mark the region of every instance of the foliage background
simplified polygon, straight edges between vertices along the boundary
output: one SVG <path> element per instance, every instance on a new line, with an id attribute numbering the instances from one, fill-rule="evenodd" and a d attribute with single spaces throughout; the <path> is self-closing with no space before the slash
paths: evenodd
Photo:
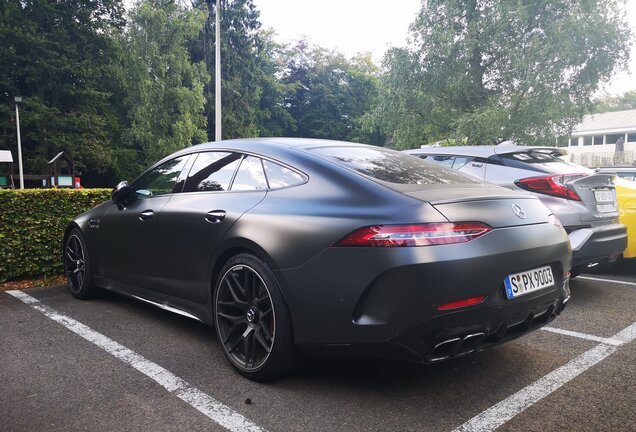
<path id="1" fill-rule="evenodd" d="M 0 190 L 0 271 L 0 282 L 23 277 L 36 277 L 59 274 L 63 271 L 62 256 L 62 241 L 65 228 L 73 218 L 110 198 L 110 189 L 71 190 L 63 189 L 28 189 L 24 190 Z"/>
<path id="2" fill-rule="evenodd" d="M 522 143 L 554 144 L 554 138 L 565 136 L 586 112 L 634 106 L 633 95 L 594 104 L 593 98 L 601 83 L 609 79 L 614 70 L 627 63 L 633 28 L 621 13 L 620 0 L 536 0 L 516 3 L 487 0 L 431 0 L 423 2 L 405 47 L 389 49 L 379 67 L 366 52 L 350 57 L 303 40 L 278 44 L 272 30 L 263 30 L 254 0 L 221 0 L 223 139 L 265 136 L 287 136 L 355 141 L 398 148 L 411 148 L 435 142 L 461 144 L 493 144 L 510 138 Z M 0 148 L 17 153 L 13 96 L 22 95 L 21 118 L 25 171 L 29 174 L 48 174 L 47 161 L 62 150 L 74 157 L 84 187 L 111 187 L 120 180 L 135 178 L 147 165 L 176 150 L 214 138 L 215 0 L 137 0 L 126 8 L 124 0 L 3 0 L 0 5 Z"/>

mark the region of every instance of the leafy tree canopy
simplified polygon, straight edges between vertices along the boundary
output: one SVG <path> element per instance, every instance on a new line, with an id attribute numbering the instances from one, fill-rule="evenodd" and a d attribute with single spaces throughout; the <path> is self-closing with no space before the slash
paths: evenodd
<path id="1" fill-rule="evenodd" d="M 125 126 L 116 150 L 120 178 L 129 177 L 139 173 L 140 169 L 175 151 L 207 140 L 204 110 L 205 98 L 202 90 L 208 79 L 203 62 L 192 62 L 187 45 L 196 39 L 206 19 L 204 11 L 184 7 L 173 0 L 141 0 L 130 13 L 128 25 L 120 40 L 121 67 L 117 71 L 122 90 L 120 95 L 125 115 Z"/>
<path id="2" fill-rule="evenodd" d="M 345 58 L 341 53 L 316 46 L 312 46 L 305 40 L 301 40 L 281 54 L 280 63 L 285 65 L 281 75 L 281 82 L 285 84 L 284 105 L 294 121 L 285 131 L 286 135 L 291 136 L 371 142 L 376 144 L 384 141 L 377 130 L 362 121 L 364 114 L 372 108 L 376 101 L 378 89 L 379 71 L 368 54 L 360 54 L 350 59 Z"/>
<path id="3" fill-rule="evenodd" d="M 611 97 L 611 96 L 603 98 L 597 101 L 593 107 L 593 111 L 598 113 L 603 112 L 613 111 L 632 110 L 636 109 L 636 90 L 632 90 L 627 92 L 620 96 Z"/>
<path id="4" fill-rule="evenodd" d="M 630 31 L 619 6 L 619 0 L 538 0 L 527 2 L 506 2 L 487 0 L 430 0 L 425 2 L 411 29 L 411 40 L 408 48 L 390 50 L 385 58 L 386 72 L 377 109 L 369 116 L 391 136 L 393 145 L 406 149 L 438 140 L 449 139 L 456 143 L 493 144 L 509 138 L 522 143 L 540 143 L 553 142 L 555 136 L 565 135 L 590 106 L 592 96 L 601 81 L 609 78 L 615 67 L 627 60 Z"/>
<path id="5" fill-rule="evenodd" d="M 17 150 L 13 104 L 13 96 L 22 96 L 21 123 L 25 173 L 48 173 L 47 161 L 59 151 L 66 151 L 74 157 L 78 173 L 102 172 L 113 163 L 112 153 L 109 145 L 117 118 L 112 109 L 110 71 L 114 60 L 113 35 L 119 32 L 123 24 L 123 6 L 121 0 L 69 0 L 62 2 L 52 2 L 44 0 L 4 0 L 0 6 L 0 114 L 0 148 L 9 148 L 16 156 Z"/>

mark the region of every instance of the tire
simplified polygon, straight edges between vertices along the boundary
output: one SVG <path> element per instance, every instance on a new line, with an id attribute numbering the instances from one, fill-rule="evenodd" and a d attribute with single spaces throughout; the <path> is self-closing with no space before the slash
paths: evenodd
<path id="1" fill-rule="evenodd" d="M 250 254 L 239 254 L 228 260 L 222 268 L 214 290 L 213 304 L 214 322 L 218 338 L 224 354 L 230 363 L 241 375 L 255 381 L 268 381 L 291 374 L 298 368 L 300 355 L 294 343 L 291 321 L 288 309 L 283 299 L 279 285 L 273 273 L 261 260 Z"/>
<path id="2" fill-rule="evenodd" d="M 94 285 L 90 268 L 90 260 L 87 247 L 81 231 L 76 228 L 70 231 L 65 241 L 64 250 L 64 271 L 67 278 L 67 282 L 69 289 L 74 297 L 84 300 L 94 298 L 98 295 L 99 289 Z"/>

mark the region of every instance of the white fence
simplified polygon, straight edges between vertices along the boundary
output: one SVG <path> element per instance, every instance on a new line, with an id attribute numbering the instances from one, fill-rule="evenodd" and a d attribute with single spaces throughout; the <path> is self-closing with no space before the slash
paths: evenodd
<path id="1" fill-rule="evenodd" d="M 591 168 L 600 167 L 610 167 L 614 166 L 618 167 L 623 166 L 636 166 L 636 152 L 629 150 L 630 151 L 616 152 L 593 152 L 576 154 L 572 153 L 569 156 L 571 162 Z"/>

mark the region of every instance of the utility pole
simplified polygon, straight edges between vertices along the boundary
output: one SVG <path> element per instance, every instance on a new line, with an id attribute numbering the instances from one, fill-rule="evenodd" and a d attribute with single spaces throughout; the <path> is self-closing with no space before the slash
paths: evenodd
<path id="1" fill-rule="evenodd" d="M 16 113 L 17 142 L 18 146 L 18 159 L 19 171 L 20 189 L 24 189 L 24 183 L 23 164 L 22 160 L 21 137 L 20 131 L 19 112 L 19 108 L 18 104 L 22 102 L 22 98 L 23 97 L 19 96 L 14 97 Z"/>
<path id="2" fill-rule="evenodd" d="M 216 0 L 215 21 L 215 141 L 222 141 L 222 118 L 221 87 L 221 62 L 220 21 L 220 15 L 221 11 L 220 6 L 220 0 Z"/>

